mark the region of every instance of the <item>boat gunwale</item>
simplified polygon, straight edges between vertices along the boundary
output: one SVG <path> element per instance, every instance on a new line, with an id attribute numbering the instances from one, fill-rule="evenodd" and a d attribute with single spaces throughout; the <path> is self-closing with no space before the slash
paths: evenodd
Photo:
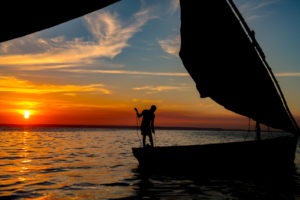
<path id="1" fill-rule="evenodd" d="M 294 135 L 287 135 L 285 136 L 281 136 L 273 138 L 268 138 L 260 140 L 241 141 L 230 142 L 222 143 L 211 143 L 207 144 L 191 145 L 165 146 L 144 147 L 132 147 L 132 149 L 133 151 L 138 150 L 145 150 L 163 149 L 189 148 L 195 148 L 216 146 L 227 145 L 235 145 L 248 144 L 263 143 L 270 142 L 278 140 L 279 141 L 290 139 L 294 139 L 297 140 L 298 138 L 298 136 Z"/>

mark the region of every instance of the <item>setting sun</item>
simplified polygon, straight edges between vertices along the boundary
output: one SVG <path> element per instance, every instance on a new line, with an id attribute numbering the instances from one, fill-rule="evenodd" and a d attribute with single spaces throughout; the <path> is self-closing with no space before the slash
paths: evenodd
<path id="1" fill-rule="evenodd" d="M 31 113 L 29 112 L 31 111 L 26 111 L 28 110 L 24 111 L 24 118 L 27 119 L 28 119 Z"/>

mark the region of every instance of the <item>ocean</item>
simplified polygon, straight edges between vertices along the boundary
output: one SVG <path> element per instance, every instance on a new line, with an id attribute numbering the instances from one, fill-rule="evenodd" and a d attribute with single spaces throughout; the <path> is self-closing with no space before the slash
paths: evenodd
<path id="1" fill-rule="evenodd" d="M 138 170 L 138 163 L 132 153 L 131 148 L 141 146 L 141 136 L 137 130 L 133 129 L 101 128 L 2 128 L 0 130 L 0 199 L 34 199 L 38 200 L 99 199 L 174 199 L 178 200 L 201 199 L 228 199 L 232 200 L 239 199 L 253 200 L 282 199 L 300 199 L 300 151 L 297 147 L 295 164 L 297 169 L 289 176 L 284 178 L 278 178 L 276 174 L 245 177 L 230 176 L 224 177 L 208 177 L 165 175 L 146 175 Z M 254 133 L 245 131 L 182 130 L 157 130 L 154 139 L 156 145 L 161 146 L 219 143 L 250 140 L 254 140 Z M 264 132 L 261 138 L 276 137 L 285 133 Z"/>

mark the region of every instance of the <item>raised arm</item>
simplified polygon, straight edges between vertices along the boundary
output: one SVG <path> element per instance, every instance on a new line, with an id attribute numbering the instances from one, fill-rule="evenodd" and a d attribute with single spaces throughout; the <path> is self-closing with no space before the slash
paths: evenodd
<path id="1" fill-rule="evenodd" d="M 134 109 L 136 112 L 138 118 L 140 118 L 142 115 L 142 113 L 140 114 L 137 109 L 138 108 L 134 108 Z"/>

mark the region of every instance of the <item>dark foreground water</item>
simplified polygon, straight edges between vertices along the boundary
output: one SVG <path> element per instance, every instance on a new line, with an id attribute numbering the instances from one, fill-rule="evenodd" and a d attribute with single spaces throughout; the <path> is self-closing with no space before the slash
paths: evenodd
<path id="1" fill-rule="evenodd" d="M 62 199 L 66 200 L 71 199 L 182 199 L 231 199 L 263 200 L 272 199 L 300 199 L 300 152 L 297 148 L 296 159 L 296 170 L 291 175 L 283 176 L 276 174 L 262 174 L 255 176 L 238 177 L 238 176 L 207 177 L 176 175 L 147 175 L 138 171 L 138 163 L 132 154 L 131 147 L 141 145 L 136 130 L 108 129 L 86 129 L 38 128 L 25 130 L 21 129 L 9 129 L 1 128 L 0 133 L 0 199 L 36 199 L 43 200 Z M 156 142 L 158 146 L 169 145 L 186 145 L 250 140 L 254 137 L 253 133 L 241 132 L 211 131 L 157 130 Z M 270 137 L 278 135 L 278 133 L 265 133 L 262 137 Z"/>

